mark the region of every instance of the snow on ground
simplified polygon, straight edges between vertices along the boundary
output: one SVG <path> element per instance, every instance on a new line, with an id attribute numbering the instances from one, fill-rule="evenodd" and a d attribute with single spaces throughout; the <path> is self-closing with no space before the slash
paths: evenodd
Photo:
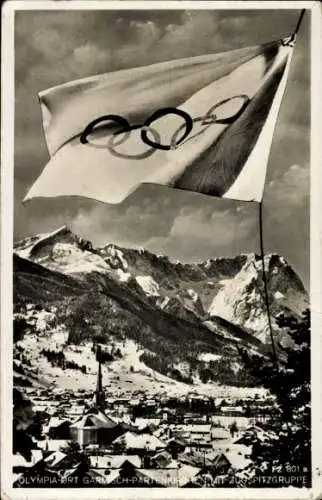
<path id="1" fill-rule="evenodd" d="M 202 353 L 198 356 L 198 360 L 200 361 L 207 362 L 220 360 L 222 357 L 221 355 L 217 355 L 212 353 Z"/>
<path id="2" fill-rule="evenodd" d="M 146 276 L 136 276 L 136 280 L 139 285 L 148 296 L 152 296 L 156 297 L 159 296 L 159 286 L 157 282 L 152 278 L 153 277 L 148 275 Z"/>
<path id="3" fill-rule="evenodd" d="M 131 274 L 123 271 L 122 269 L 117 269 L 116 272 L 117 277 L 120 282 L 126 282 L 131 278 Z"/>
<path id="4" fill-rule="evenodd" d="M 59 271 L 66 274 L 83 273 L 89 273 L 94 271 L 101 272 L 105 272 L 110 269 L 102 257 L 96 254 L 79 248 L 76 243 L 60 242 L 54 242 L 49 253 L 37 258 L 33 259 L 38 263 L 50 269 Z M 16 253 L 22 257 L 26 258 L 30 258 L 30 246 L 26 249 L 16 249 Z"/>
<path id="5" fill-rule="evenodd" d="M 167 296 L 162 299 L 162 300 L 159 304 L 157 303 L 162 310 L 167 306 L 170 300 L 170 297 Z"/>
<path id="6" fill-rule="evenodd" d="M 187 292 L 188 295 L 192 300 L 194 302 L 198 301 L 199 297 L 197 293 L 192 289 L 188 289 Z"/>
<path id="7" fill-rule="evenodd" d="M 53 333 L 51 335 L 51 343 L 56 345 L 56 348 L 60 347 L 64 344 L 66 344 L 68 339 L 68 335 L 69 335 L 66 329 L 62 326 L 61 328 L 57 327 Z"/>
<path id="8" fill-rule="evenodd" d="M 267 322 L 263 300 L 260 292 L 257 286 L 254 286 L 258 278 L 259 269 L 254 254 L 248 254 L 246 262 L 239 273 L 232 279 L 220 280 L 221 288 L 214 298 L 209 308 L 209 315 L 217 315 L 237 325 L 242 325 L 245 329 L 249 329 L 256 332 L 256 337 L 259 338 L 258 333 L 262 333 L 265 339 L 265 330 Z"/>
<path id="9" fill-rule="evenodd" d="M 218 326 L 211 321 L 212 320 L 208 320 L 203 322 L 203 326 L 204 324 L 209 330 L 218 334 L 217 329 L 218 331 Z M 232 335 L 226 331 L 222 330 L 219 333 L 221 336 L 229 340 L 238 341 L 236 342 L 241 342 L 241 339 Z"/>
<path id="10" fill-rule="evenodd" d="M 122 271 L 127 272 L 128 268 L 128 263 L 124 256 L 123 252 L 119 249 L 117 249 L 114 245 L 110 244 L 105 249 L 107 254 L 106 257 L 106 261 L 110 264 L 113 269 L 118 268 L 122 269 Z"/>
<path id="11" fill-rule="evenodd" d="M 99 256 L 88 251 L 78 248 L 76 244 L 68 243 L 62 243 L 58 242 L 53 245 L 50 257 L 45 257 L 43 264 L 52 269 L 56 269 L 67 274 L 80 273 L 89 273 L 94 271 L 103 272 L 109 269 L 105 261 Z M 40 262 L 41 258 L 36 260 Z"/>
<path id="12" fill-rule="evenodd" d="M 102 370 L 103 385 L 106 391 L 114 396 L 132 397 L 133 392 L 144 391 L 152 395 L 158 393 L 165 393 L 170 396 L 180 396 L 193 392 L 214 397 L 253 397 L 257 394 L 263 396 L 268 392 L 260 388 L 241 388 L 226 386 L 220 386 L 213 383 L 193 385 L 178 382 L 147 367 L 139 358 L 141 351 L 133 341 L 129 340 L 124 343 L 115 343 L 115 348 L 120 348 L 123 358 L 103 365 Z M 91 350 L 92 342 L 82 345 L 77 345 L 64 346 L 67 339 L 67 333 L 62 329 L 57 329 L 47 336 L 27 335 L 18 343 L 24 347 L 24 352 L 31 361 L 32 367 L 38 369 L 42 377 L 52 385 L 60 389 L 74 389 L 95 390 L 97 377 L 97 362 L 94 354 Z M 40 352 L 43 348 L 48 349 L 59 350 L 64 347 L 65 358 L 80 365 L 86 365 L 87 373 L 85 374 L 78 370 L 68 369 L 64 370 L 59 367 L 53 367 Z"/>
<path id="13" fill-rule="evenodd" d="M 40 332 L 44 331 L 49 327 L 47 326 L 51 324 L 54 322 L 56 317 L 54 313 L 49 312 L 42 310 L 44 311 L 40 311 L 37 313 L 36 326 L 36 330 Z"/>

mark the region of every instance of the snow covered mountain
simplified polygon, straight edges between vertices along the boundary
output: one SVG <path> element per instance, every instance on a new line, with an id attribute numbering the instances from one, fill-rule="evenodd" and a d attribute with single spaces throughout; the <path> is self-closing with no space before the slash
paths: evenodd
<path id="1" fill-rule="evenodd" d="M 218 316 L 244 328 L 265 342 L 267 326 L 267 316 L 263 280 L 262 262 L 260 256 L 254 254 L 242 255 L 232 258 L 218 258 L 195 264 L 174 263 L 164 256 L 157 256 L 145 250 L 121 248 L 112 243 L 100 248 L 93 248 L 92 244 L 74 234 L 65 226 L 52 233 L 24 239 L 15 245 L 15 254 L 41 265 L 48 269 L 79 278 L 84 278 L 91 273 L 107 274 L 120 283 L 129 283 L 143 294 L 153 300 L 160 309 L 172 311 L 180 306 L 203 320 Z M 267 278 L 270 305 L 275 315 L 280 310 L 288 310 L 298 314 L 308 307 L 308 296 L 300 279 L 284 259 L 276 254 L 267 254 L 265 258 L 265 270 Z"/>
<path id="2" fill-rule="evenodd" d="M 92 244 L 74 234 L 65 226 L 51 233 L 24 239 L 15 245 L 15 292 L 16 312 L 23 312 L 28 304 L 37 304 L 40 309 L 55 305 L 59 319 L 65 326 L 69 321 L 69 341 L 76 343 L 97 334 L 107 338 L 115 337 L 130 338 L 144 349 L 146 362 L 167 374 L 168 368 L 188 359 L 211 353 L 226 362 L 236 362 L 239 346 L 264 353 L 265 345 L 269 346 L 269 337 L 261 258 L 255 254 L 241 255 L 231 258 L 218 258 L 191 264 L 172 262 L 165 256 L 158 256 L 144 250 L 122 248 L 110 243 L 100 248 L 94 248 Z M 268 285 L 270 309 L 273 320 L 274 332 L 279 341 L 284 341 L 283 332 L 278 331 L 275 319 L 280 313 L 291 312 L 298 315 L 308 306 L 308 296 L 299 278 L 283 257 L 273 254 L 265 255 L 265 268 Z"/>
<path id="3" fill-rule="evenodd" d="M 220 287 L 209 308 L 209 314 L 219 316 L 251 332 L 264 343 L 269 342 L 269 334 L 262 266 L 262 259 L 254 254 L 249 254 L 241 269 L 233 278 L 220 280 L 219 283 Z M 282 311 L 291 311 L 298 313 L 308 307 L 308 298 L 304 288 L 299 278 L 287 263 L 285 259 L 276 255 L 266 255 L 264 260 L 265 272 L 268 283 L 269 304 L 274 325 L 277 328 L 274 318 Z"/>

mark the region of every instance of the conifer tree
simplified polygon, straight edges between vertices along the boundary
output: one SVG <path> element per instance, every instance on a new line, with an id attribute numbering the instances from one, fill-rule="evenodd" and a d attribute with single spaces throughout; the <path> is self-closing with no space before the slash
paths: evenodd
<path id="1" fill-rule="evenodd" d="M 310 381 L 310 313 L 307 309 L 300 318 L 289 315 L 282 315 L 277 318 L 278 326 L 289 335 L 291 342 L 290 347 L 285 347 L 278 343 L 277 350 L 279 363 L 278 369 L 272 358 L 266 363 L 261 357 L 250 355 L 245 351 L 241 351 L 241 355 L 248 370 L 261 381 L 262 385 L 269 390 L 276 399 L 277 416 L 273 417 L 268 423 L 259 425 L 265 431 L 260 436 L 255 431 L 253 436 L 252 457 L 253 463 L 251 467 L 253 474 L 260 475 L 277 474 L 292 482 L 286 484 L 298 487 L 302 486 L 309 487 L 311 482 L 311 404 Z M 262 483 L 263 488 L 268 486 Z M 300 484 L 298 477 L 302 478 Z M 280 487 L 284 485 L 275 483 Z"/>

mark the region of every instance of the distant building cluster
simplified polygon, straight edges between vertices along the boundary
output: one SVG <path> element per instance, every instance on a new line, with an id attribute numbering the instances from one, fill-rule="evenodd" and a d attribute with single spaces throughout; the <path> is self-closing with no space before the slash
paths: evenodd
<path id="1" fill-rule="evenodd" d="M 131 398 L 105 393 L 102 387 L 100 363 L 95 394 L 81 390 L 73 392 L 54 388 L 43 389 L 25 388 L 32 407 L 38 430 L 33 438 L 33 447 L 29 461 L 20 454 L 13 455 L 14 487 L 21 487 L 174 487 L 222 487 L 231 475 L 246 473 L 251 464 L 252 438 L 254 432 L 263 439 L 268 437 L 257 424 L 279 416 L 274 410 L 274 403 L 268 399 L 237 400 L 210 397 L 193 393 L 180 397 L 169 397 L 166 393 L 152 394 L 142 391 L 134 391 Z"/>

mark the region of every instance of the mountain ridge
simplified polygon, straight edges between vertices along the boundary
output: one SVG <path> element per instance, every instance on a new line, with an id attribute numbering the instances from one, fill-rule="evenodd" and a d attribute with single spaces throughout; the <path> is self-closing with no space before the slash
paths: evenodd
<path id="1" fill-rule="evenodd" d="M 240 325 L 244 322 L 250 331 L 262 326 L 247 317 L 236 313 L 240 304 L 242 295 L 257 294 L 256 300 L 261 303 L 260 308 L 266 307 L 263 288 L 262 264 L 261 257 L 255 253 L 243 254 L 233 257 L 219 257 L 192 264 L 171 261 L 167 256 L 158 256 L 147 250 L 123 248 L 112 243 L 95 248 L 91 242 L 74 234 L 66 225 L 53 232 L 22 240 L 15 245 L 15 252 L 20 256 L 41 264 L 48 268 L 74 276 L 85 276 L 93 272 L 108 273 L 120 282 L 136 281 L 133 286 L 140 289 L 146 294 L 160 303 L 169 303 L 174 298 L 181 303 L 183 307 L 200 317 L 215 315 L 222 316 L 227 320 L 232 320 Z M 284 258 L 275 253 L 265 255 L 264 262 L 271 304 L 275 303 L 277 298 L 284 301 L 285 308 L 290 310 L 303 309 L 308 306 L 308 295 L 300 279 Z M 232 305 L 231 297 L 234 293 L 237 305 Z"/>
<path id="2" fill-rule="evenodd" d="M 98 336 L 106 344 L 114 338 L 132 339 L 143 351 L 145 363 L 164 374 L 178 376 L 177 366 L 183 364 L 191 367 L 181 376 L 188 380 L 197 369 L 205 378 L 205 369 L 221 380 L 231 380 L 239 384 L 238 374 L 233 374 L 229 367 L 239 362 L 239 349 L 243 348 L 261 355 L 265 359 L 271 348 L 267 322 L 267 312 L 263 292 L 263 283 L 260 257 L 254 253 L 230 257 L 221 257 L 192 264 L 171 261 L 165 256 L 159 256 L 142 249 L 127 249 L 110 243 L 96 249 L 91 242 L 76 235 L 65 226 L 54 232 L 23 239 L 15 244 L 14 261 L 16 310 L 24 316 L 27 307 L 37 306 L 45 309 L 54 305 L 57 310 L 57 320 L 68 333 L 68 343 L 81 344 L 92 340 Z M 301 281 L 286 260 L 276 254 L 265 255 L 265 267 L 270 290 L 269 296 L 276 341 L 282 344 L 291 342 L 282 331 L 278 331 L 275 320 L 278 315 L 290 312 L 298 316 L 308 305 L 308 297 Z M 212 362 L 210 372 L 208 365 L 199 361 L 200 356 L 210 352 L 218 356 L 218 363 Z"/>

